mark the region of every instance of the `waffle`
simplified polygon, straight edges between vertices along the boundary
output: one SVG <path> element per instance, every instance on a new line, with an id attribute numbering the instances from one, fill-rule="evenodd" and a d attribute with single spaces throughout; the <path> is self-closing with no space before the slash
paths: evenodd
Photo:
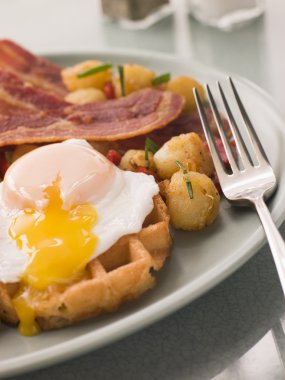
<path id="1" fill-rule="evenodd" d="M 161 197 L 158 195 L 154 197 L 154 209 L 147 217 L 140 232 L 136 234 L 127 235 L 121 238 L 107 251 L 90 262 L 86 268 L 84 278 L 77 282 L 63 288 L 57 287 L 36 298 L 33 304 L 37 322 L 43 330 L 58 328 L 73 324 L 81 320 L 96 316 L 103 313 L 116 311 L 121 304 L 133 300 L 139 297 L 146 291 L 155 285 L 154 272 L 159 270 L 163 265 L 170 251 L 172 241 L 169 232 L 169 217 L 167 208 Z M 6 284 L 0 283 L 0 320 L 8 324 L 17 325 L 19 321 L 12 303 L 12 298 L 18 289 L 18 284 Z"/>

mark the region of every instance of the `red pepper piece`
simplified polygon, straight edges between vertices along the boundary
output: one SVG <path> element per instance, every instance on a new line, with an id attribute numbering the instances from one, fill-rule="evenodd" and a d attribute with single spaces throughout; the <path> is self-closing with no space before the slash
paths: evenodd
<path id="1" fill-rule="evenodd" d="M 111 81 L 107 81 L 107 83 L 106 81 L 103 87 L 103 92 L 104 92 L 107 99 L 114 99 L 116 98 L 115 89 L 113 83 Z"/>
<path id="2" fill-rule="evenodd" d="M 122 156 L 121 158 L 121 156 L 119 152 L 115 150 L 112 149 L 107 152 L 106 156 L 114 165 L 118 166 L 120 164 Z"/>

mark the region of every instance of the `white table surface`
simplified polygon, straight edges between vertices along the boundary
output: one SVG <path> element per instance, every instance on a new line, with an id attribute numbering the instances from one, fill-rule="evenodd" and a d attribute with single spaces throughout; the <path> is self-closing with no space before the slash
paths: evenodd
<path id="1" fill-rule="evenodd" d="M 284 301 L 275 269 L 267 246 L 229 278 L 202 297 L 173 315 L 142 331 L 109 346 L 63 364 L 13 378 L 18 380 L 73 379 L 135 379 L 178 379 L 253 380 L 257 379 L 274 380 L 285 379 L 284 362 L 285 355 L 284 324 Z M 46 53 L 68 51 L 91 51 L 108 48 L 123 48 L 159 51 L 193 59 L 221 69 L 226 72 L 234 72 L 251 80 L 269 92 L 285 116 L 285 51 L 284 47 L 285 29 L 285 2 L 281 0 L 268 0 L 265 16 L 241 29 L 230 32 L 224 32 L 201 25 L 186 14 L 183 0 L 173 0 L 176 6 L 174 15 L 146 30 L 133 32 L 121 29 L 117 24 L 102 20 L 99 1 L 93 0 L 0 0 L 0 37 L 13 39 L 36 53 Z M 132 353 L 133 345 L 141 347 L 138 352 Z M 280 229 L 285 238 L 285 225 Z M 232 305 L 233 297 L 236 301 L 234 311 Z"/>

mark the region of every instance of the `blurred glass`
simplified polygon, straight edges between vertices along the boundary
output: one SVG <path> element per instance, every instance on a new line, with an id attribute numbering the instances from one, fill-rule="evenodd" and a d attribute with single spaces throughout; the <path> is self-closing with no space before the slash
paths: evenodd
<path id="1" fill-rule="evenodd" d="M 204 24 L 216 27 L 223 30 L 230 30 L 234 28 L 242 26 L 254 19 L 258 17 L 264 12 L 265 8 L 264 0 L 189 0 L 190 14 L 199 21 Z"/>
<path id="2" fill-rule="evenodd" d="M 169 0 L 101 0 L 101 5 L 103 14 L 113 20 L 118 22 L 123 28 L 136 30 L 139 29 L 146 29 L 157 22 L 164 18 L 168 16 L 172 13 L 172 8 Z"/>

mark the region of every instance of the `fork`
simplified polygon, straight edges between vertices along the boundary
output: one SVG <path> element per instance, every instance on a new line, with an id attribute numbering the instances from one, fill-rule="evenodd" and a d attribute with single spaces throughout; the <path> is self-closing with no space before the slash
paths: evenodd
<path id="1" fill-rule="evenodd" d="M 196 88 L 193 90 L 196 103 L 206 138 L 213 160 L 216 171 L 223 193 L 228 200 L 234 204 L 247 205 L 254 205 L 264 229 L 275 263 L 284 295 L 285 295 L 285 244 L 282 237 L 273 221 L 270 213 L 265 203 L 264 198 L 271 195 L 277 187 L 277 181 L 275 175 L 264 150 L 260 142 L 234 84 L 232 79 L 228 78 L 238 107 L 243 120 L 244 128 L 248 141 L 246 145 L 240 129 L 233 114 L 220 83 L 218 82 L 219 91 L 226 113 L 233 140 L 236 146 L 236 153 L 234 153 L 231 142 L 225 129 L 220 116 L 216 102 L 208 84 L 206 88 L 209 102 L 220 137 L 230 166 L 230 170 L 226 169 L 223 163 L 215 142 L 215 138 L 212 131 L 206 116 L 205 109 L 198 92 Z"/>

